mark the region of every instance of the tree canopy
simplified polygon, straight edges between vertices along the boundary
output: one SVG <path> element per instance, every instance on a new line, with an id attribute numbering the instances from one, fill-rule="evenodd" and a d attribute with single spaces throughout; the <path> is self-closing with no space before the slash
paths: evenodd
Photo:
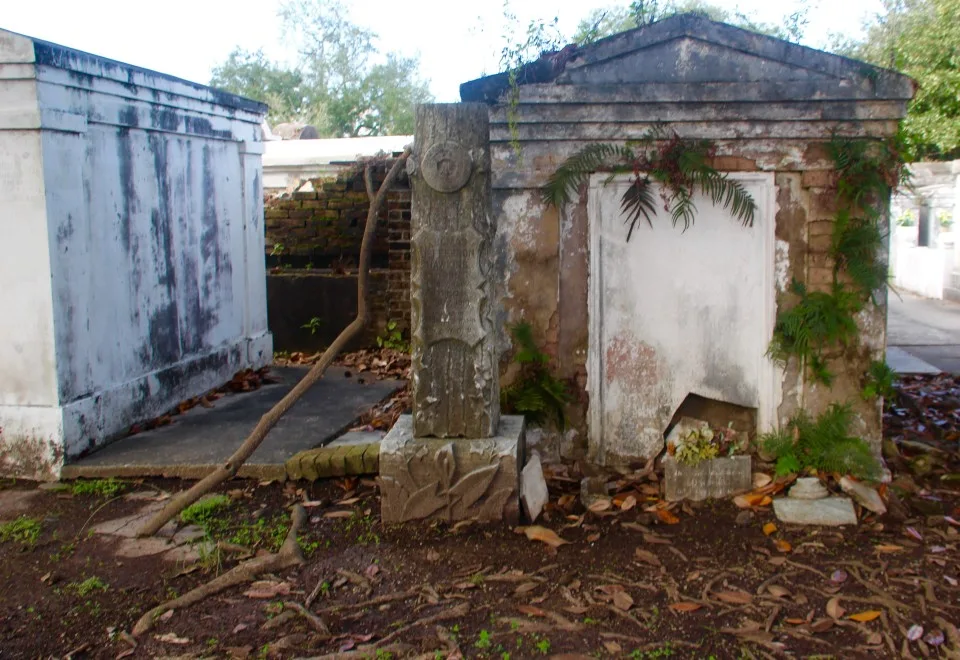
<path id="1" fill-rule="evenodd" d="M 843 53 L 885 67 L 898 70 L 914 78 L 919 83 L 919 89 L 904 122 L 904 136 L 913 159 L 960 159 L 960 0 L 886 0 L 885 13 L 869 24 L 865 39 L 858 43 L 846 43 L 838 49 Z"/>
<path id="2" fill-rule="evenodd" d="M 404 57 L 396 53 L 381 54 L 376 47 L 377 34 L 350 22 L 343 0 L 286 0 L 279 12 L 285 37 L 297 47 L 298 57 L 295 66 L 289 67 L 269 60 L 262 51 L 234 50 L 226 61 L 214 68 L 211 82 L 213 86 L 267 103 L 270 107 L 268 118 L 272 123 L 295 121 L 314 125 L 322 137 L 350 137 L 368 135 L 406 134 L 413 133 L 415 105 L 432 100 L 427 84 L 419 75 L 418 57 Z"/>

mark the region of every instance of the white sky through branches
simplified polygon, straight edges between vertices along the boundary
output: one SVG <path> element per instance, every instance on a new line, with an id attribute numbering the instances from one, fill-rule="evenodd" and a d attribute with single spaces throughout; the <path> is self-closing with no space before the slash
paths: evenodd
<path id="1" fill-rule="evenodd" d="M 223 60 L 236 45 L 251 50 L 262 48 L 274 59 L 289 60 L 294 56 L 283 44 L 274 0 L 167 0 L 161 3 L 131 2 L 127 0 L 49 0 L 39 4 L 17 0 L 0 0 L 0 27 L 201 83 L 208 83 L 212 67 Z M 421 55 L 421 75 L 428 80 L 438 101 L 459 101 L 459 83 L 499 70 L 500 52 L 506 42 L 502 2 L 469 3 L 462 0 L 368 0 L 351 4 L 353 21 L 379 34 L 379 50 Z M 880 0 L 820 1 L 810 9 L 805 44 L 817 47 L 826 43 L 831 32 L 853 37 L 860 36 L 863 19 L 881 10 Z M 619 4 L 608 0 L 555 0 L 548 2 L 529 0 L 510 0 L 510 11 L 519 17 L 513 41 L 524 33 L 529 20 L 559 18 L 561 32 L 570 37 L 581 19 L 593 9 Z M 777 22 L 797 5 L 769 0 L 713 0 L 712 4 L 739 10 L 756 21 Z"/>

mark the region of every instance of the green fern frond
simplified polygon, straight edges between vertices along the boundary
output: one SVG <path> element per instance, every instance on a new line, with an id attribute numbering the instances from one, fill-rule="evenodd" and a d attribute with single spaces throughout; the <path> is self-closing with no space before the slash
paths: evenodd
<path id="1" fill-rule="evenodd" d="M 621 201 L 621 211 L 626 214 L 625 224 L 629 225 L 627 238 L 629 242 L 637 222 L 642 215 L 652 228 L 651 214 L 656 213 L 654 198 L 651 188 L 649 178 L 637 176 L 623 195 Z"/>
<path id="2" fill-rule="evenodd" d="M 813 420 L 805 410 L 798 411 L 789 422 L 786 429 L 764 435 L 761 439 L 763 449 L 777 458 L 777 474 L 795 473 L 807 469 L 871 479 L 879 475 L 879 463 L 867 443 L 861 439 L 850 435 L 850 427 L 855 419 L 851 405 L 834 403 Z"/>
<path id="3" fill-rule="evenodd" d="M 588 180 L 591 174 L 605 168 L 634 160 L 634 151 L 628 146 L 601 143 L 588 145 L 563 162 L 551 176 L 543 189 L 544 200 L 558 209 L 569 201 L 577 189 Z"/>

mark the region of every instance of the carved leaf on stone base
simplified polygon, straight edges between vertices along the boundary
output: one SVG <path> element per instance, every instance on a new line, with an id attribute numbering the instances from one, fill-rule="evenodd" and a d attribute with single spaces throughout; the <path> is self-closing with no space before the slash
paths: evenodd
<path id="1" fill-rule="evenodd" d="M 439 482 L 433 482 L 411 494 L 409 498 L 404 502 L 401 518 L 404 521 L 425 518 L 431 515 L 446 504 L 447 500 L 436 495 L 436 489 Z"/>
<path id="2" fill-rule="evenodd" d="M 492 493 L 482 505 L 480 509 L 479 516 L 481 520 L 487 519 L 492 520 L 501 518 L 503 510 L 506 504 L 513 492 L 513 488 L 503 488 Z"/>
<path id="3" fill-rule="evenodd" d="M 494 479 L 499 469 L 499 464 L 495 464 L 477 469 L 462 477 L 448 492 L 450 496 L 459 500 L 465 509 L 474 505 L 485 493 Z"/>
<path id="4" fill-rule="evenodd" d="M 468 510 L 480 503 L 473 516 L 482 519 L 498 519 L 502 517 L 502 511 L 514 489 L 510 488 L 500 489 L 489 495 L 487 500 L 481 502 L 495 480 L 500 469 L 499 456 L 485 451 L 486 457 L 490 464 L 478 467 L 453 482 L 457 469 L 457 461 L 453 443 L 448 443 L 437 450 L 433 456 L 425 455 L 422 449 L 404 462 L 394 478 L 384 476 L 379 478 L 384 501 L 393 511 L 395 506 L 400 509 L 398 518 L 402 521 L 427 518 L 445 507 L 447 519 L 454 519 L 455 508 L 459 516 L 469 517 Z M 425 470 L 430 474 L 421 482 L 414 475 Z M 416 460 L 419 470 L 415 472 L 411 465 Z"/>

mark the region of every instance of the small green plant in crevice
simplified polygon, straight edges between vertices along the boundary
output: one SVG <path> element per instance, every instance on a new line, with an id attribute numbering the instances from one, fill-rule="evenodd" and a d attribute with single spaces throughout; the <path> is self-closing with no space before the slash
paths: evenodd
<path id="1" fill-rule="evenodd" d="M 887 364 L 885 360 L 876 360 L 871 362 L 865 377 L 865 382 L 861 394 L 864 399 L 869 400 L 878 398 L 893 399 L 896 395 L 896 391 L 894 386 L 897 379 L 896 372 Z"/>
<path id="2" fill-rule="evenodd" d="M 478 638 L 474 645 L 477 648 L 483 650 L 490 648 L 492 645 L 492 641 L 490 632 L 483 628 L 479 633 Z"/>
<path id="3" fill-rule="evenodd" d="M 547 638 L 543 638 L 537 640 L 534 645 L 536 649 L 540 654 L 545 655 L 549 655 L 551 648 L 551 641 Z"/>
<path id="4" fill-rule="evenodd" d="M 102 497 L 114 497 L 126 489 L 127 485 L 125 482 L 112 478 L 105 479 L 81 480 L 73 482 L 70 486 L 70 492 L 74 495 L 94 495 Z"/>
<path id="5" fill-rule="evenodd" d="M 513 384 L 501 390 L 501 408 L 507 413 L 524 415 L 529 422 L 542 426 L 548 423 L 553 423 L 562 431 L 567 425 L 566 405 L 570 402 L 570 395 L 566 383 L 554 376 L 549 369 L 549 356 L 538 349 L 534 339 L 531 325 L 523 320 L 509 327 L 517 349 L 513 359 L 520 367 L 520 372 Z"/>
<path id="6" fill-rule="evenodd" d="M 187 524 L 194 524 L 204 528 L 209 537 L 215 532 L 216 523 L 223 512 L 230 507 L 231 501 L 228 496 L 220 494 L 212 494 L 197 501 L 184 509 L 180 515 L 181 521 Z"/>
<path id="7" fill-rule="evenodd" d="M 66 590 L 74 593 L 79 596 L 84 597 L 96 591 L 108 591 L 109 585 L 95 575 L 80 582 L 74 582 L 70 583 L 66 586 Z"/>
<path id="8" fill-rule="evenodd" d="M 768 349 L 768 356 L 784 365 L 790 357 L 796 357 L 804 363 L 815 380 L 830 386 L 834 377 L 828 368 L 825 354 L 831 347 L 840 346 L 846 347 L 855 343 L 858 336 L 858 329 L 854 315 L 860 308 L 860 302 L 856 295 L 847 290 L 841 284 L 834 284 L 832 292 L 809 291 L 805 285 L 794 279 L 790 290 L 799 298 L 797 303 L 779 314 L 775 323 L 773 338 Z"/>
<path id="9" fill-rule="evenodd" d="M 274 244 L 271 252 L 269 256 L 274 256 L 278 257 L 284 254 L 285 250 L 285 245 L 279 242 Z"/>
<path id="10" fill-rule="evenodd" d="M 318 317 L 314 316 L 306 323 L 300 326 L 302 329 L 306 329 L 310 331 L 311 335 L 315 334 L 321 329 L 324 324 L 324 321 Z"/>
<path id="11" fill-rule="evenodd" d="M 854 417 L 851 405 L 833 403 L 814 420 L 805 410 L 798 411 L 784 428 L 776 432 L 765 434 L 761 439 L 763 450 L 776 457 L 776 471 L 779 476 L 811 470 L 853 476 L 863 479 L 877 479 L 880 475 L 880 464 L 867 443 L 860 438 L 851 435 L 850 430 Z"/>
<path id="12" fill-rule="evenodd" d="M 376 342 L 378 347 L 394 350 L 405 353 L 409 351 L 409 344 L 404 338 L 398 322 L 391 320 L 386 325 L 384 334 L 377 337 Z"/>
<path id="13" fill-rule="evenodd" d="M 674 650 L 669 643 L 666 643 L 658 648 L 647 650 L 634 650 L 628 657 L 633 660 L 655 660 L 655 659 L 671 657 L 674 655 Z"/>
<path id="14" fill-rule="evenodd" d="M 38 519 L 22 515 L 14 520 L 6 523 L 0 524 L 0 543 L 5 543 L 10 542 L 19 544 L 24 548 L 30 548 L 34 546 L 39 538 L 41 530 L 41 521 Z"/>

